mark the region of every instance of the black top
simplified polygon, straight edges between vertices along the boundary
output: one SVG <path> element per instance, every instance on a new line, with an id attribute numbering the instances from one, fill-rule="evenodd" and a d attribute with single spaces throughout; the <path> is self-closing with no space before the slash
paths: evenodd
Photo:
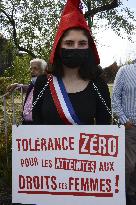
<path id="1" fill-rule="evenodd" d="M 102 125 L 110 124 L 111 120 L 111 117 L 108 112 L 105 105 L 102 103 L 98 94 L 94 89 L 92 81 L 90 81 L 87 87 L 82 91 L 75 93 L 68 93 L 68 95 L 75 111 L 80 120 L 84 124 L 89 125 L 93 124 Z M 61 119 L 58 113 L 51 94 L 49 86 L 47 86 L 42 96 L 34 107 L 33 110 L 33 116 L 34 124 L 49 125 L 63 125 L 65 124 Z M 103 80 L 99 78 L 97 81 L 93 81 L 98 88 L 108 107 L 111 108 L 111 104 L 109 90 L 107 85 Z M 39 76 L 36 82 L 34 92 L 33 99 L 34 103 L 39 93 L 47 82 L 47 77 L 44 75 L 40 76 Z"/>

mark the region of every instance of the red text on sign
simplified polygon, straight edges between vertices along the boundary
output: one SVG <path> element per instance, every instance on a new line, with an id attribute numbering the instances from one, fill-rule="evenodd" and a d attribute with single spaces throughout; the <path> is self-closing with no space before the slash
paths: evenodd
<path id="1" fill-rule="evenodd" d="M 79 148 L 79 153 L 82 154 L 98 155 L 105 156 L 110 156 L 117 157 L 118 151 L 118 138 L 117 136 L 107 135 L 89 134 L 80 133 Z"/>

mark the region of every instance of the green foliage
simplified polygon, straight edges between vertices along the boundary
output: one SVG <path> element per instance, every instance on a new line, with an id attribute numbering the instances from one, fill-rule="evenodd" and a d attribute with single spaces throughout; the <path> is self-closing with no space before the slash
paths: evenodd
<path id="1" fill-rule="evenodd" d="M 0 177 L 1 183 L 5 183 L 9 185 L 10 187 L 11 185 L 11 174 L 12 176 L 11 169 L 11 165 L 12 167 L 11 162 L 11 127 L 12 126 L 8 127 L 8 139 L 7 148 L 5 142 L 5 138 L 4 134 L 5 133 L 1 134 L 0 143 Z"/>
<path id="2" fill-rule="evenodd" d="M 21 55 L 23 56 L 16 56 L 14 59 L 12 67 L 11 67 L 5 71 L 3 76 L 10 77 L 12 78 L 12 83 L 16 83 L 14 82 L 21 83 L 28 83 L 30 80 L 30 73 L 29 68 L 30 60 L 31 60 L 30 56 L 26 55 Z"/>
<path id="3" fill-rule="evenodd" d="M 12 78 L 10 77 L 0 77 L 0 95 L 1 95 L 5 94 L 7 86 L 11 84 L 12 80 Z"/>
<path id="4" fill-rule="evenodd" d="M 8 127 L 8 135 L 7 146 L 6 148 L 5 137 L 4 133 L 1 133 L 0 144 L 0 203 L 3 199 L 3 201 L 7 201 L 2 205 L 6 205 L 11 204 L 7 202 L 12 200 L 11 199 L 11 195 L 12 179 L 12 164 L 11 143 L 11 127 L 12 126 Z"/>
<path id="5" fill-rule="evenodd" d="M 12 65 L 13 58 L 14 54 L 14 50 L 15 50 L 11 41 L 6 39 L 1 35 L 0 36 L 0 74 L 3 73 L 4 70 L 8 67 Z"/>
<path id="6" fill-rule="evenodd" d="M 131 37 L 134 33 L 135 27 L 136 29 L 134 22 L 136 22 L 135 18 L 133 14 L 133 12 L 132 12 L 127 8 L 122 8 L 119 10 L 120 9 L 116 10 L 118 9 L 111 10 L 102 14 L 100 14 L 108 20 L 108 27 L 112 28 L 118 36 L 122 37 L 122 38 L 124 37 L 124 33 L 126 33 L 128 37 L 129 40 L 131 40 Z"/>
<path id="7" fill-rule="evenodd" d="M 4 125 L 3 112 L 3 108 L 1 100 L 0 103 L 0 112 L 0 204 L 7 205 L 11 205 L 12 181 L 12 151 L 11 146 L 12 142 L 12 118 L 13 112 L 12 114 L 11 96 L 9 96 L 6 100 L 7 121 L 7 132 L 5 132 Z M 18 123 L 21 115 L 21 98 L 18 98 L 18 96 L 15 97 L 15 101 L 16 117 Z"/>
<path id="8" fill-rule="evenodd" d="M 27 55 L 25 56 L 21 56 L 23 57 L 16 56 L 16 57 L 13 63 L 13 77 L 17 82 L 21 83 L 25 84 L 23 83 L 28 83 L 30 80 L 30 73 L 29 66 L 31 58 Z"/>
<path id="9" fill-rule="evenodd" d="M 13 34 L 15 34 L 15 30 L 13 33 L 13 21 L 15 24 L 16 33 L 17 35 L 15 41 L 19 43 L 19 45 L 33 52 L 37 57 L 44 58 L 48 61 L 50 50 L 51 50 L 54 38 L 59 21 L 61 12 L 63 7 L 66 0 L 59 0 L 57 4 L 54 0 L 41 0 L 43 1 L 35 0 L 28 0 L 30 1 L 22 0 L 1 0 L 0 10 L 1 16 L 1 24 L 3 33 L 9 37 L 13 39 Z M 135 20 L 133 12 L 130 11 L 130 9 L 123 7 L 123 0 L 119 0 L 119 6 L 118 8 L 103 12 L 100 12 L 96 14 L 97 19 L 94 23 L 94 28 L 99 26 L 101 24 L 101 20 L 106 19 L 107 21 L 107 27 L 111 27 L 118 35 L 123 36 L 125 31 L 130 39 L 135 28 L 134 23 Z M 112 0 L 100 0 L 94 1 L 90 0 L 91 4 L 91 9 L 99 7 L 103 5 L 106 5 L 112 2 Z M 88 0 L 82 0 L 87 5 Z"/>
<path id="10" fill-rule="evenodd" d="M 91 8 L 95 8 L 98 7 L 109 4 L 114 0 L 90 0 L 91 4 Z M 88 0 L 83 0 L 83 1 L 86 5 L 88 2 Z M 119 2 L 119 1 L 118 0 L 118 2 Z"/>
<path id="11" fill-rule="evenodd" d="M 128 39 L 131 40 L 132 33 L 133 35 L 136 28 L 135 25 L 136 20 L 133 12 L 128 8 L 123 6 L 123 0 L 118 0 L 118 4 L 119 6 L 113 9 L 106 11 L 100 12 L 96 14 L 96 22 L 94 22 L 94 28 L 98 28 L 101 29 L 100 24 L 101 26 L 101 20 L 106 20 L 105 23 L 106 21 L 105 29 L 107 28 L 111 28 L 117 35 L 123 38 L 125 33 L 126 34 L 127 34 Z M 91 9 L 94 9 L 98 7 L 106 5 L 112 2 L 114 0 L 103 0 L 93 1 L 89 0 L 91 1 Z M 87 0 L 83 0 L 86 5 L 87 5 Z"/>
<path id="12" fill-rule="evenodd" d="M 44 57 L 47 59 L 54 38 L 54 34 L 56 31 L 56 27 L 57 27 L 60 14 L 61 7 L 61 3 L 55 4 L 55 1 L 45 0 L 41 1 L 37 0 L 31 0 L 27 1 L 23 0 L 7 0 L 9 1 L 2 0 L 2 4 L 1 7 L 6 13 L 7 14 L 1 13 L 3 18 L 2 22 L 3 28 L 7 31 L 7 35 L 12 36 L 13 36 L 13 29 L 9 20 L 7 16 L 11 17 L 11 14 L 15 22 L 16 29 L 17 35 L 17 40 L 21 46 L 25 47 L 27 49 L 31 50 L 37 56 L 42 58 Z"/>

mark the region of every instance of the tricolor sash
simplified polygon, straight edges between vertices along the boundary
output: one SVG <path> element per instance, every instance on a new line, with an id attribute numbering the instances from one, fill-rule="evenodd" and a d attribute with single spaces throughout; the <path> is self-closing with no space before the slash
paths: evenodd
<path id="1" fill-rule="evenodd" d="M 52 97 L 55 105 L 57 109 L 59 115 L 63 122 L 67 125 L 77 125 L 82 124 L 79 119 L 74 110 L 68 95 L 67 93 L 64 85 L 62 79 L 56 77 L 52 75 L 48 75 L 48 79 L 51 79 L 52 76 L 52 80 L 50 80 L 49 85 Z"/>

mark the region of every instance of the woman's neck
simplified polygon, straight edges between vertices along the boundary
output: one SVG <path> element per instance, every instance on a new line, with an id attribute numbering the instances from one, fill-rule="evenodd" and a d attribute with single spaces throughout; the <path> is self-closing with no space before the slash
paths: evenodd
<path id="1" fill-rule="evenodd" d="M 64 75 L 63 79 L 70 78 L 71 80 L 74 79 L 72 80 L 76 79 L 80 79 L 79 73 L 78 72 L 79 68 L 77 68 L 71 69 L 66 67 L 64 69 Z"/>
<path id="2" fill-rule="evenodd" d="M 79 68 L 69 69 L 71 68 L 67 68 L 65 69 L 64 67 L 64 75 L 62 79 L 65 86 L 65 88 L 68 94 L 69 93 L 76 93 L 84 90 L 87 86 L 89 82 L 89 81 L 84 80 L 80 77 L 78 72 Z"/>

